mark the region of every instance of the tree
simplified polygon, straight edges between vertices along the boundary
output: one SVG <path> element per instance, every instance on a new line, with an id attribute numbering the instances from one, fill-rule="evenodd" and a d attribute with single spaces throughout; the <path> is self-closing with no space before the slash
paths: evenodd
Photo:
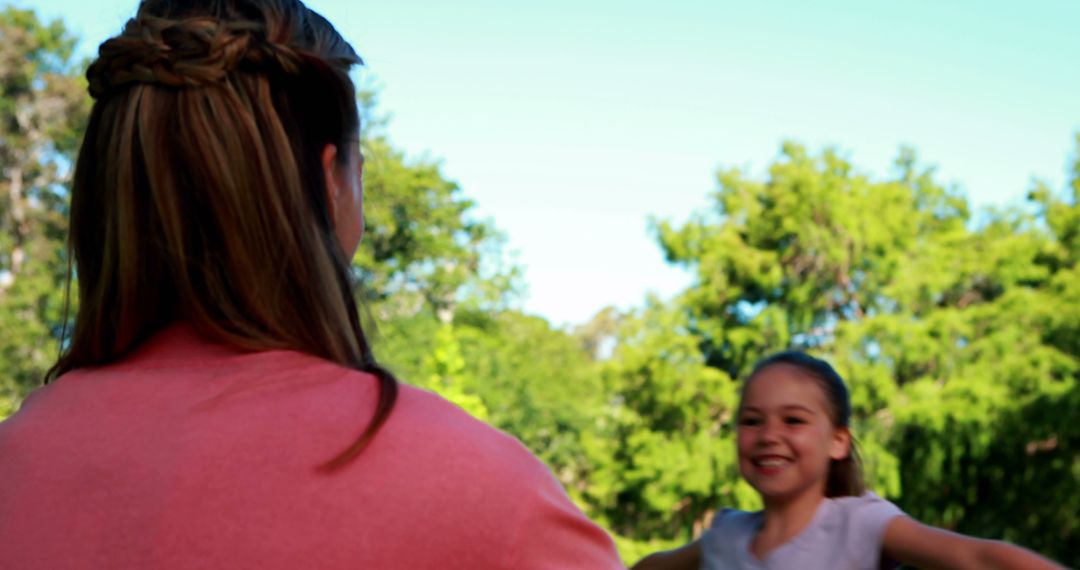
<path id="1" fill-rule="evenodd" d="M 1066 191 L 1036 182 L 1025 208 L 974 212 L 958 190 L 941 185 L 910 149 L 901 149 L 893 176 L 875 180 L 833 148 L 814 154 L 796 143 L 786 142 L 763 178 L 734 169 L 720 171 L 709 207 L 681 226 L 655 220 L 652 225 L 668 261 L 694 271 L 695 283 L 671 303 L 651 299 L 632 312 L 605 311 L 572 332 L 514 308 L 521 278 L 492 222 L 475 218 L 475 205 L 432 159 L 412 159 L 390 142 L 371 91 L 362 89 L 367 231 L 353 268 L 365 280 L 376 354 L 405 381 L 437 391 L 475 415 L 518 437 L 547 463 L 589 515 L 612 530 L 627 560 L 700 534 L 718 507 L 757 508 L 759 499 L 737 474 L 733 423 L 741 382 L 756 359 L 779 349 L 800 348 L 828 358 L 850 383 L 855 428 L 872 487 L 927 523 L 1025 544 L 1071 565 L 1080 565 L 1080 220 L 1080 134 Z M 0 418 L 10 414 L 52 363 L 58 349 L 68 259 L 64 250 L 70 169 L 89 108 L 79 64 L 71 60 L 73 39 L 59 22 L 44 25 L 28 10 L 0 11 L 0 357 Z"/>
<path id="2" fill-rule="evenodd" d="M 475 381 L 476 392 L 484 401 L 492 425 L 513 434 L 548 464 L 574 497 L 581 500 L 588 494 L 592 479 L 591 464 L 582 439 L 597 431 L 597 421 L 604 395 L 597 367 L 572 335 L 554 328 L 543 318 L 525 315 L 513 309 L 493 313 L 477 311 L 460 316 L 457 322 L 462 352 L 467 368 Z"/>
<path id="3" fill-rule="evenodd" d="M 616 532 L 633 540 L 688 539 L 702 530 L 718 506 L 751 507 L 759 504 L 750 489 L 739 481 L 732 430 L 739 388 L 726 372 L 706 365 L 699 339 L 693 334 L 687 314 L 651 299 L 643 310 L 623 318 L 614 352 L 602 368 L 607 404 L 600 430 L 586 438 L 593 466 L 588 496 L 598 515 Z"/>
<path id="4" fill-rule="evenodd" d="M 429 159 L 409 160 L 402 151 L 393 147 L 385 132 L 387 120 L 376 113 L 376 97 L 369 91 L 361 91 L 360 97 L 364 127 L 362 145 L 365 155 L 365 234 L 353 266 L 362 279 L 369 299 L 383 320 L 412 316 L 423 310 L 430 310 L 444 323 L 450 323 L 459 304 L 496 309 L 506 306 L 520 288 L 518 268 L 507 262 L 502 250 L 504 239 L 491 222 L 473 218 L 474 201 L 465 197 L 459 185 L 443 176 L 439 163 Z"/>
<path id="5" fill-rule="evenodd" d="M 25 394 L 42 379 L 58 353 L 59 328 L 62 318 L 67 261 L 64 249 L 71 164 L 89 111 L 89 101 L 81 74 L 82 65 L 71 61 L 75 40 L 58 20 L 44 25 L 33 12 L 9 7 L 0 13 L 0 193 L 0 331 L 0 366 L 5 372 L 0 379 L 0 418 L 14 411 Z"/>
<path id="6" fill-rule="evenodd" d="M 503 237 L 490 221 L 473 218 L 475 203 L 466 197 L 458 185 L 445 177 L 438 162 L 429 159 L 413 160 L 392 145 L 386 133 L 388 119 L 378 114 L 375 93 L 361 88 L 360 95 L 365 161 L 365 234 L 352 266 L 362 283 L 365 300 L 374 318 L 370 321 L 378 357 L 404 381 L 437 392 L 480 419 L 489 420 L 488 407 L 480 393 L 482 381 L 463 343 L 477 340 L 479 328 L 457 323 L 458 315 L 478 315 L 506 310 L 519 292 L 519 270 L 503 256 Z"/>
<path id="7" fill-rule="evenodd" d="M 830 359 L 851 384 L 856 435 L 860 437 L 872 486 L 924 521 L 973 534 L 1017 541 L 1067 561 L 1077 562 L 1080 505 L 1075 497 L 1080 475 L 1075 435 L 1078 362 L 1077 258 L 1079 165 L 1070 183 L 1071 196 L 1059 199 L 1042 184 L 1030 194 L 1037 210 L 987 210 L 974 217 L 964 197 L 934 181 L 933 169 L 919 167 L 912 150 L 902 149 L 894 177 L 879 182 L 857 171 L 834 149 L 813 157 L 800 145 L 786 142 L 764 181 L 753 180 L 738 170 L 720 171 L 712 208 L 680 227 L 658 222 L 655 229 L 669 261 L 696 271 L 696 283 L 669 309 L 682 316 L 648 327 L 662 343 L 620 365 L 639 379 L 617 392 L 632 412 L 650 419 L 616 447 L 616 456 L 645 456 L 660 443 L 633 448 L 632 443 L 664 423 L 655 399 L 673 398 L 668 410 L 694 410 L 701 395 L 685 388 L 699 383 L 700 372 L 680 371 L 675 382 L 665 382 L 665 367 L 685 361 L 689 350 L 672 352 L 680 343 L 696 346 L 703 364 L 728 378 L 743 378 L 755 360 L 780 348 L 804 348 Z M 683 510 L 674 509 L 664 525 L 629 527 L 634 535 L 645 540 L 692 527 Z M 628 512 L 655 512 L 655 502 L 645 493 L 629 496 Z M 721 381 L 712 387 L 715 405 L 730 408 L 730 393 Z M 676 480 L 674 493 L 692 501 L 706 494 Z M 641 480 L 654 485 L 666 475 L 659 471 Z M 717 442 L 699 447 L 708 458 Z M 722 430 L 715 430 L 720 443 L 730 439 Z M 668 460 L 668 471 L 682 464 Z"/>

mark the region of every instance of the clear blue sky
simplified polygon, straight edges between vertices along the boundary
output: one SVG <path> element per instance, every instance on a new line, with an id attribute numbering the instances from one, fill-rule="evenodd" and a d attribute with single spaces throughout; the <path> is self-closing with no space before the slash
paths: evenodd
<path id="1" fill-rule="evenodd" d="M 816 148 L 832 143 L 845 150 L 860 168 L 883 178 L 900 143 L 913 144 L 924 161 L 938 165 L 943 179 L 961 185 L 976 205 L 1019 203 L 1035 175 L 1061 188 L 1074 134 L 1080 127 L 1080 1 L 790 1 L 486 0 L 422 1 L 312 0 L 309 4 L 334 22 L 367 60 L 367 74 L 382 84 L 381 107 L 394 115 L 388 132 L 411 155 L 441 158 L 446 172 L 479 204 L 478 215 L 493 218 L 526 269 L 527 309 L 559 323 L 585 321 L 604 305 L 639 306 L 647 290 L 668 297 L 689 283 L 689 275 L 666 266 L 645 221 L 650 214 L 679 221 L 706 204 L 717 167 L 740 166 L 760 173 L 786 137 Z M 15 0 L 49 18 L 60 16 L 82 37 L 88 54 L 134 11 L 135 0 Z"/>

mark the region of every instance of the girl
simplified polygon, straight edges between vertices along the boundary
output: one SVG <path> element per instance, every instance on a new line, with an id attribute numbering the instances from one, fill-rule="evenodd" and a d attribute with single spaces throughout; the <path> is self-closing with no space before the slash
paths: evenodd
<path id="1" fill-rule="evenodd" d="M 738 416 L 737 445 L 740 472 L 762 497 L 765 509 L 758 513 L 724 510 L 714 519 L 712 526 L 697 540 L 679 549 L 650 555 L 634 566 L 633 570 L 733 569 L 868 570 L 894 567 L 898 562 L 926 569 L 1002 569 L 1033 570 L 1061 568 L 1047 560 L 1022 548 L 1000 542 L 976 539 L 921 524 L 903 514 L 897 507 L 865 490 L 856 449 L 850 431 L 850 399 L 844 382 L 828 363 L 799 352 L 783 352 L 758 362 L 743 388 Z"/>
<path id="2" fill-rule="evenodd" d="M 71 199 L 71 244 L 80 295 L 73 333 L 49 378 L 0 429 L 0 567 L 23 569 L 321 568 L 622 569 L 611 539 L 575 507 L 548 469 L 515 440 L 473 419 L 440 397 L 401 384 L 375 361 L 365 336 L 351 287 L 349 265 L 363 232 L 359 115 L 349 69 L 361 59 L 330 23 L 295 0 L 144 0 L 121 33 L 105 42 L 86 76 L 95 102 L 75 170 Z"/>

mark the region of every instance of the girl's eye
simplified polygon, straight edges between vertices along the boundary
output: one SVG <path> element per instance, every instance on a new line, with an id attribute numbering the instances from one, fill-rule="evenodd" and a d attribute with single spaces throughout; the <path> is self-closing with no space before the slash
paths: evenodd
<path id="1" fill-rule="evenodd" d="M 800 417 L 788 417 L 783 421 L 790 425 L 796 425 L 803 424 L 807 423 L 806 420 Z"/>
<path id="2" fill-rule="evenodd" d="M 762 421 L 758 418 L 741 418 L 738 422 L 740 426 L 758 426 Z"/>

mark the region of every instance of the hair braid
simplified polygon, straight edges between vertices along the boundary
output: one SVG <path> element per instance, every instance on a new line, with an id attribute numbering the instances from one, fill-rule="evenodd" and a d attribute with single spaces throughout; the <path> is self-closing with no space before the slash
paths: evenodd
<path id="1" fill-rule="evenodd" d="M 220 83 L 231 73 L 238 70 L 272 75 L 280 73 L 292 75 L 297 73 L 302 63 L 302 56 L 290 46 L 267 40 L 266 27 L 251 21 L 231 22 L 213 18 L 197 17 L 175 20 L 142 15 L 129 21 L 120 35 L 101 44 L 98 58 L 87 70 L 90 94 L 97 100 L 131 84 L 151 84 L 174 88 L 200 87 Z"/>

